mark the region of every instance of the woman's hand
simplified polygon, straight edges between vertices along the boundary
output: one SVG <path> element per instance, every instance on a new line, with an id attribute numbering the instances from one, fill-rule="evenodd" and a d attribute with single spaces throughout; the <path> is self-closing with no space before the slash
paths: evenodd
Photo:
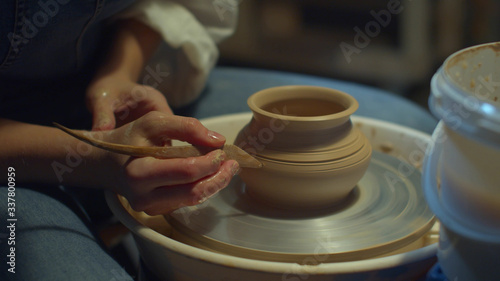
<path id="1" fill-rule="evenodd" d="M 125 77 L 114 75 L 97 78 L 89 87 L 87 91 L 87 105 L 93 116 L 93 130 L 98 131 L 114 129 L 137 119 L 147 113 L 153 111 L 157 111 L 169 114 L 173 114 L 163 94 L 157 90 L 149 86 L 138 84 Z"/>
<path id="2" fill-rule="evenodd" d="M 228 185 L 231 179 L 239 170 L 238 162 L 231 160 L 226 160 L 224 152 L 220 150 L 215 150 L 203 156 L 187 158 L 171 159 L 158 159 L 150 157 L 137 158 L 103 151 L 103 157 L 106 169 L 102 169 L 101 179 L 107 187 L 125 196 L 129 201 L 133 209 L 146 212 L 151 215 L 164 214 L 183 206 L 195 205 L 202 202 Z M 151 112 L 138 119 L 117 129 L 106 132 L 92 132 L 95 138 L 102 138 L 106 141 L 125 144 L 143 146 L 161 146 L 167 143 L 172 139 L 186 141 L 194 145 L 221 147 L 225 141 L 224 137 L 207 129 L 196 119 L 171 115 L 159 112 Z"/>
<path id="3" fill-rule="evenodd" d="M 93 116 L 93 130 L 110 130 L 132 121 L 151 111 L 158 111 L 173 114 L 163 94 L 149 86 L 138 84 L 137 82 L 142 71 L 151 54 L 156 50 L 161 39 L 158 33 L 139 21 L 129 19 L 116 22 L 117 30 L 114 41 L 106 60 L 102 64 L 88 87 L 86 96 L 88 107 Z"/>
<path id="4" fill-rule="evenodd" d="M 151 157 L 132 157 L 114 153 L 92 146 L 73 137 L 56 128 L 29 124 L 0 118 L 0 168 L 5 170 L 9 167 L 16 167 L 16 180 L 19 184 L 28 183 L 110 189 L 125 196 L 136 211 L 144 211 L 151 215 L 164 214 L 181 207 L 198 204 L 228 185 L 231 179 L 238 171 L 239 167 L 236 161 L 226 159 L 222 150 L 217 149 L 203 156 L 198 157 L 171 159 L 158 159 Z M 198 145 L 219 148 L 226 142 L 224 137 L 207 129 L 196 119 L 177 116 L 166 113 L 152 111 L 134 121 L 112 130 L 86 132 L 93 138 L 115 143 L 143 146 L 162 146 L 169 143 L 172 138 Z M 0 181 L 6 181 L 6 174 L 0 176 Z"/>

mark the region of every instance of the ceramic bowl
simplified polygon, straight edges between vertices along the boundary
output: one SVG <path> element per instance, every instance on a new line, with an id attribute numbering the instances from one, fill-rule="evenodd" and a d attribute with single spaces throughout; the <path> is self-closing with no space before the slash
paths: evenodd
<path id="1" fill-rule="evenodd" d="M 161 280 L 184 281 L 214 281 L 227 280 L 250 281 L 260 280 L 273 281 L 293 280 L 324 281 L 336 280 L 341 281 L 357 280 L 362 281 L 396 281 L 419 280 L 436 262 L 437 243 L 433 239 L 422 239 L 420 247 L 409 251 L 384 257 L 356 261 L 312 264 L 301 264 L 286 262 L 273 262 L 237 257 L 222 253 L 218 253 L 198 248 L 178 241 L 169 237 L 171 226 L 164 220 L 163 216 L 150 216 L 132 210 L 126 201 L 118 195 L 107 192 L 106 199 L 113 212 L 121 222 L 131 230 L 143 261 L 148 268 Z M 316 262 L 322 257 L 311 255 L 306 262 Z"/>
<path id="2" fill-rule="evenodd" d="M 334 280 L 343 281 L 352 280 L 387 281 L 420 280 L 436 262 L 437 244 L 437 236 L 435 231 L 425 235 L 420 246 L 408 251 L 383 257 L 344 262 L 321 263 L 313 265 L 312 262 L 320 260 L 321 255 L 312 255 L 302 264 L 286 262 L 272 262 L 232 256 L 228 254 L 214 252 L 198 248 L 178 241 L 172 238 L 172 229 L 163 216 L 151 216 L 132 210 L 126 200 L 108 191 L 106 197 L 108 204 L 115 215 L 132 233 L 144 263 L 160 280 L 187 281 L 212 281 L 229 280 L 250 281 L 261 280 L 272 281 L 295 280 L 320 281 Z M 355 127 L 360 129 L 370 141 L 374 150 L 381 151 L 401 160 L 401 171 L 406 174 L 421 166 L 426 145 L 430 139 L 428 135 L 402 126 L 372 119 L 354 116 L 353 120 Z M 236 134 L 251 117 L 249 113 L 229 115 L 202 120 L 208 128 L 224 134 L 229 141 L 234 140 Z M 194 219 L 195 214 L 185 213 L 185 219 Z"/>

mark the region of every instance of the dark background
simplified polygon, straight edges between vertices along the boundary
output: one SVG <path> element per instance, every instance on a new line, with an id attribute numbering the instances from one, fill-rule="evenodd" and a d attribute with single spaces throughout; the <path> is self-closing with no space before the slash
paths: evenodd
<path id="1" fill-rule="evenodd" d="M 372 85 L 401 95 L 426 107 L 430 89 L 429 85 L 431 77 L 446 58 L 455 51 L 473 45 L 500 40 L 500 2 L 493 0 L 405 0 L 399 1 L 387 0 L 238 0 L 239 12 L 238 27 L 235 34 L 220 45 L 221 55 L 219 64 L 280 70 L 309 74 Z M 230 7 L 223 7 L 224 1 L 216 0 L 213 8 L 219 8 L 221 16 L 232 16 Z M 358 53 L 353 53 L 349 63 L 341 49 L 341 44 L 357 48 Z M 374 14 L 387 15 L 390 6 L 401 12 L 390 14 L 392 18 L 382 17 L 384 26 L 375 18 Z M 356 45 L 357 30 L 361 30 L 367 37 L 370 32 L 369 43 L 358 41 Z"/>

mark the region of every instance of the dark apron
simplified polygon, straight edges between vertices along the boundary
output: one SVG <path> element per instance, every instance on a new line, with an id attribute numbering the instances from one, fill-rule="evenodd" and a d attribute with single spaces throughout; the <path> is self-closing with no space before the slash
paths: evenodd
<path id="1" fill-rule="evenodd" d="M 85 106 L 85 90 L 97 67 L 105 58 L 106 51 L 112 40 L 112 29 L 107 19 L 131 4 L 135 0 L 1 0 L 0 8 L 0 117 L 49 126 L 54 121 L 80 128 L 90 127 L 90 115 Z"/>

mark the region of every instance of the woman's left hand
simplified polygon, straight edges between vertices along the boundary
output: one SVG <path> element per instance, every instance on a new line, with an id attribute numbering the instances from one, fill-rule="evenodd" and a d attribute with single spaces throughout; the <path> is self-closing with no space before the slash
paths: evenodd
<path id="1" fill-rule="evenodd" d="M 86 97 L 88 107 L 93 117 L 93 123 L 92 130 L 97 131 L 114 129 L 139 118 L 149 112 L 153 111 L 157 111 L 169 114 L 173 114 L 163 94 L 152 87 L 146 85 L 142 85 L 125 78 L 111 76 L 102 78 L 94 81 L 88 88 Z"/>

